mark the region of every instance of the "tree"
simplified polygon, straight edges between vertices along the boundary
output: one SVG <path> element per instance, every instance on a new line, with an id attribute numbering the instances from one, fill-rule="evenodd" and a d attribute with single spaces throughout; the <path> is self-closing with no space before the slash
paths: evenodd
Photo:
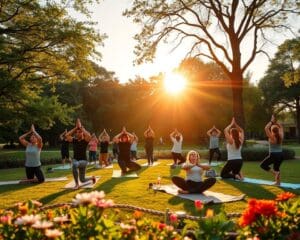
<path id="1" fill-rule="evenodd" d="M 262 90 L 264 94 L 265 100 L 265 104 L 270 107 L 275 111 L 279 113 L 286 109 L 290 109 L 291 112 L 295 113 L 295 116 L 298 133 L 298 138 L 300 143 L 300 82 L 291 83 L 291 82 L 286 83 L 283 76 L 285 76 L 293 71 L 293 56 L 290 51 L 293 48 L 296 54 L 295 44 L 298 40 L 298 47 L 299 45 L 299 38 L 285 41 L 279 48 L 275 56 L 272 60 L 264 77 L 259 81 L 259 86 Z M 300 48 L 297 49 L 299 55 Z"/>
<path id="2" fill-rule="evenodd" d="M 162 41 L 170 41 L 176 48 L 187 42 L 190 46 L 187 51 L 187 55 L 192 56 L 200 56 L 205 57 L 217 63 L 230 79 L 231 83 L 233 106 L 233 114 L 237 118 L 239 123 L 243 126 L 245 121 L 243 105 L 243 75 L 258 53 L 263 53 L 264 44 L 267 42 L 268 30 L 291 29 L 287 22 L 287 17 L 289 13 L 299 13 L 299 3 L 293 0 L 287 1 L 272 1 L 262 0 L 242 1 L 234 0 L 230 1 L 216 0 L 154 0 L 150 1 L 138 0 L 134 0 L 131 9 L 127 9 L 124 13 L 125 16 L 133 18 L 135 22 L 143 26 L 142 31 L 134 38 L 139 42 L 136 47 L 137 63 L 145 61 L 149 61 L 153 59 L 157 48 Z M 247 49 L 250 53 L 247 55 L 243 49 Z"/>
<path id="3" fill-rule="evenodd" d="M 27 124 L 31 121 L 37 123 L 44 129 L 51 127 L 55 121 L 60 121 L 66 124 L 70 119 L 71 107 L 61 103 L 56 95 L 55 88 L 58 83 L 65 83 L 93 77 L 95 75 L 90 58 L 100 58 L 100 53 L 95 50 L 96 44 L 102 43 L 103 37 L 93 29 L 93 22 L 83 22 L 77 21 L 68 14 L 67 7 L 71 7 L 84 14 L 88 14 L 86 4 L 93 2 L 89 0 L 62 1 L 16 0 L 1 1 L 0 10 L 0 104 L 1 118 L 0 127 L 17 129 L 23 124 Z"/>

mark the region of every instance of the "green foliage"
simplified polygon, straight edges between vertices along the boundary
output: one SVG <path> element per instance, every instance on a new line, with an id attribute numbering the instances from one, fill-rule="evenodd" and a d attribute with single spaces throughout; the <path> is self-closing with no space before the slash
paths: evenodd
<path id="1" fill-rule="evenodd" d="M 70 114 L 74 111 L 74 107 L 70 107 L 59 101 L 55 94 L 55 86 L 58 82 L 63 83 L 86 79 L 95 75 L 90 58 L 99 59 L 100 53 L 95 50 L 95 45 L 101 43 L 104 37 L 95 31 L 92 22 L 79 22 L 72 18 L 66 11 L 66 7 L 74 7 L 77 11 L 85 12 L 86 4 L 93 0 L 77 0 L 66 6 L 67 1 L 24 1 L 20 0 L 16 1 L 9 0 L 1 3 L 0 16 L 1 21 L 0 36 L 0 97 L 1 103 L 0 107 L 1 115 L 1 129 L 14 129 L 18 130 L 23 125 L 34 123 L 45 129 L 51 127 L 56 120 L 65 124 L 70 122 Z M 48 89 L 52 90 L 47 93 Z"/>

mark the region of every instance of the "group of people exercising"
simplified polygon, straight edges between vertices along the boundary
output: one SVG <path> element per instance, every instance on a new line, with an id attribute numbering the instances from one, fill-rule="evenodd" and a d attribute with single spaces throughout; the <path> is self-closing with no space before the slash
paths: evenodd
<path id="1" fill-rule="evenodd" d="M 88 161 L 86 151 L 89 146 L 89 159 L 96 159 L 96 153 L 98 144 L 100 144 L 100 149 L 99 164 L 106 166 L 109 164 L 108 159 L 108 147 L 110 143 L 114 145 L 113 150 L 118 162 L 122 176 L 133 171 L 137 171 L 142 167 L 135 161 L 136 155 L 138 138 L 135 134 L 129 133 L 124 126 L 122 131 L 114 137 L 112 142 L 108 133 L 104 129 L 98 138 L 93 134 L 93 136 L 86 130 L 79 119 L 77 119 L 74 128 L 61 134 L 62 144 L 61 152 L 63 161 L 69 159 L 68 146 L 71 142 L 73 146 L 72 171 L 75 183 L 75 189 L 79 189 L 79 179 L 81 183 L 89 181 L 95 183 L 96 180 L 94 176 L 90 177 L 85 177 L 86 168 Z M 176 128 L 170 135 L 173 146 L 171 151 L 174 163 L 171 167 L 179 166 L 186 171 L 186 178 L 182 178 L 178 176 L 172 176 L 172 182 L 179 187 L 181 193 L 200 193 L 213 186 L 216 182 L 215 178 L 202 179 L 202 172 L 209 169 L 213 155 L 216 152 L 218 160 L 222 157 L 219 148 L 219 138 L 221 134 L 220 130 L 213 126 L 207 133 L 210 139 L 209 144 L 209 165 L 205 165 L 201 163 L 200 156 L 197 151 L 189 151 L 185 159 L 182 155 L 182 148 L 183 136 Z M 224 133 L 226 141 L 227 157 L 227 161 L 221 171 L 220 176 L 225 179 L 230 178 L 238 180 L 243 180 L 243 175 L 241 171 L 243 163 L 241 151 L 244 140 L 244 131 L 236 122 L 234 117 L 230 124 L 224 129 Z M 41 183 L 45 181 L 45 178 L 41 168 L 40 154 L 43 144 L 42 138 L 36 131 L 33 124 L 28 132 L 19 137 L 20 143 L 26 147 L 26 152 L 25 169 L 27 179 L 22 182 L 36 182 Z M 282 150 L 283 132 L 283 128 L 281 124 L 277 122 L 273 115 L 271 121 L 266 124 L 265 130 L 269 143 L 269 155 L 264 159 L 260 165 L 262 169 L 271 172 L 274 176 L 276 185 L 280 185 L 280 168 L 283 158 Z M 145 149 L 148 165 L 149 166 L 153 165 L 154 160 L 153 155 L 153 146 L 155 134 L 150 125 L 144 133 L 145 141 Z M 29 135 L 29 141 L 25 140 Z M 270 165 L 273 165 L 272 170 Z"/>

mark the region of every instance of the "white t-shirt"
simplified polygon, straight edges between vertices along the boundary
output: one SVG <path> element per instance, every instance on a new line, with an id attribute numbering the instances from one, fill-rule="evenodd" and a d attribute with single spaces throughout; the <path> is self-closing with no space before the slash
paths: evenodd
<path id="1" fill-rule="evenodd" d="M 137 142 L 135 141 L 133 141 L 130 148 L 131 151 L 137 151 Z"/>
<path id="2" fill-rule="evenodd" d="M 196 165 L 194 166 L 188 170 L 187 171 L 186 176 L 186 180 L 190 180 L 196 182 L 202 182 L 202 177 L 203 171 L 201 167 L 200 169 L 200 167 Z"/>
<path id="3" fill-rule="evenodd" d="M 241 153 L 242 145 L 237 149 L 235 145 L 235 143 L 231 144 L 227 143 L 227 152 L 228 158 L 226 159 L 231 160 L 235 160 L 242 159 Z"/>
<path id="4" fill-rule="evenodd" d="M 175 140 L 177 139 L 173 137 L 171 137 L 172 143 L 173 141 L 173 146 L 171 152 L 177 153 L 181 153 L 182 151 L 182 144 L 183 138 L 181 135 L 179 141 Z"/>

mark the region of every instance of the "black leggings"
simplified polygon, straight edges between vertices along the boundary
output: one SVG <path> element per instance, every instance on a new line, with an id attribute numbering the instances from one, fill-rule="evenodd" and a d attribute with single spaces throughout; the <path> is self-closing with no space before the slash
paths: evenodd
<path id="1" fill-rule="evenodd" d="M 180 177 L 176 176 L 174 176 L 173 178 L 172 176 L 172 181 L 176 186 L 185 191 L 187 191 L 190 193 L 201 193 L 212 187 L 216 182 L 216 179 L 214 178 L 210 178 L 206 179 L 202 182 L 195 182 L 190 180 L 186 180 Z"/>
<path id="2" fill-rule="evenodd" d="M 185 160 L 183 156 L 182 157 L 181 153 L 178 153 L 172 152 L 172 156 L 173 158 L 174 164 L 181 164 L 185 162 Z M 177 162 L 177 158 L 179 161 L 180 162 Z"/>
<path id="3" fill-rule="evenodd" d="M 146 146 L 145 149 L 146 154 L 148 162 L 148 164 L 152 164 L 154 162 L 153 153 L 153 146 Z"/>
<path id="4" fill-rule="evenodd" d="M 281 152 L 272 152 L 261 162 L 260 167 L 266 171 L 269 171 L 271 169 L 270 166 L 272 163 L 273 165 L 273 170 L 279 172 L 280 170 L 280 166 L 283 160 L 283 153 Z"/>
<path id="5" fill-rule="evenodd" d="M 137 163 L 133 161 L 130 160 L 130 156 L 129 158 L 127 157 L 125 158 L 119 155 L 118 158 L 118 163 L 123 173 L 134 171 L 137 171 L 141 169 L 141 166 Z M 128 168 L 129 170 L 126 169 Z"/>
<path id="6" fill-rule="evenodd" d="M 39 183 L 41 183 L 45 181 L 45 178 L 43 173 L 40 167 L 40 166 L 36 167 L 25 167 L 26 172 L 26 176 L 28 180 L 32 180 L 36 175 L 36 179 L 37 178 Z"/>
<path id="7" fill-rule="evenodd" d="M 237 159 L 233 160 L 227 160 L 227 162 L 221 171 L 221 174 L 220 174 L 222 178 L 231 178 L 235 179 L 235 175 L 240 174 L 240 173 L 243 163 L 242 159 Z"/>
<path id="8" fill-rule="evenodd" d="M 219 149 L 220 148 L 211 148 L 213 149 L 209 149 L 209 163 L 211 163 L 214 153 L 216 153 L 218 155 L 217 158 L 218 162 L 221 158 L 221 153 Z"/>

